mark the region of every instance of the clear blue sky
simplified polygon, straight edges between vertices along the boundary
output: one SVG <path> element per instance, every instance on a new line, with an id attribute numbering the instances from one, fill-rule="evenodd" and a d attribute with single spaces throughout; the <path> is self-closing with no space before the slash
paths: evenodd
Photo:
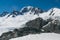
<path id="1" fill-rule="evenodd" d="M 23 7 L 25 6 L 29 6 L 38 7 L 42 9 L 47 10 L 53 7 L 56 7 L 60 8 L 60 0 L 0 0 L 0 13 L 4 11 L 6 11 L 10 12 L 14 9 L 19 10 Z"/>

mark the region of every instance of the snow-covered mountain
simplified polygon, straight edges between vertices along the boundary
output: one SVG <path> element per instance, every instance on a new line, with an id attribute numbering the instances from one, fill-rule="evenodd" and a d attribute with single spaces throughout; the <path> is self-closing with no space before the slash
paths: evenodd
<path id="1" fill-rule="evenodd" d="M 19 11 L 14 10 L 10 13 L 6 11 L 4 11 L 1 15 L 0 13 L 0 17 L 3 17 L 7 15 L 8 14 L 9 14 L 8 17 L 12 15 L 12 17 L 14 17 L 18 15 L 23 15 L 29 12 L 31 13 L 29 14 L 35 14 L 39 15 L 39 13 L 43 13 L 44 11 L 41 9 L 34 7 L 30 6 L 26 6 L 24 7 Z"/>
<path id="2" fill-rule="evenodd" d="M 9 12 L 4 12 L 2 14 L 0 14 L 0 35 L 2 35 L 0 36 L 0 40 L 4 40 L 4 39 L 7 40 L 11 38 L 15 38 L 15 37 L 21 37 L 21 36 L 28 35 L 28 34 L 35 34 L 38 33 L 39 34 L 39 33 L 45 33 L 45 32 L 54 32 L 54 33 L 60 33 L 60 9 L 59 8 L 51 8 L 50 10 L 47 11 L 45 11 L 36 7 L 28 6 L 24 7 L 20 11 L 17 11 L 15 10 L 13 12 L 9 13 Z M 5 38 L 8 38 L 8 39 L 5 39 Z M 12 34 L 14 34 L 13 36 Z M 8 36 L 9 35 L 9 36 Z M 12 36 L 11 35 L 12 35 Z M 9 38 L 8 38 L 9 37 Z"/>

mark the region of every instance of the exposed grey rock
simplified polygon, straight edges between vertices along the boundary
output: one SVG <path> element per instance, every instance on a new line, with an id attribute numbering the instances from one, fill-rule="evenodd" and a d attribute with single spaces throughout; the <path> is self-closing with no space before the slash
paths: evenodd
<path id="1" fill-rule="evenodd" d="M 58 20 L 54 20 L 50 22 L 43 27 L 43 28 L 45 32 L 51 32 L 60 33 L 60 21 Z"/>
<path id="2" fill-rule="evenodd" d="M 49 22 L 47 22 L 41 18 L 37 18 L 33 20 L 26 23 L 26 26 L 29 27 L 34 28 L 38 30 L 40 30 L 43 26 L 47 24 Z"/>
<path id="3" fill-rule="evenodd" d="M 30 21 L 25 24 L 25 27 L 17 29 L 15 29 L 12 31 L 11 31 L 4 33 L 0 36 L 0 40 L 8 40 L 12 38 L 25 36 L 26 35 L 31 34 L 35 34 L 43 32 L 41 30 L 42 26 L 46 24 L 47 22 L 41 18 L 37 18 L 37 19 Z"/>

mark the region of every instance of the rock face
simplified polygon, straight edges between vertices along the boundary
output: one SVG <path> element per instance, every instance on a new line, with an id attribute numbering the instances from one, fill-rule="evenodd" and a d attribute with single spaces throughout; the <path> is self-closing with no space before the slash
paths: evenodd
<path id="1" fill-rule="evenodd" d="M 50 22 L 43 27 L 43 28 L 45 32 L 51 32 L 60 33 L 60 21 L 58 20 L 54 20 Z"/>
<path id="2" fill-rule="evenodd" d="M 41 18 L 37 18 L 37 19 L 30 21 L 26 23 L 27 27 L 36 28 L 34 29 L 40 30 L 43 26 L 47 24 L 49 22 L 47 22 Z"/>

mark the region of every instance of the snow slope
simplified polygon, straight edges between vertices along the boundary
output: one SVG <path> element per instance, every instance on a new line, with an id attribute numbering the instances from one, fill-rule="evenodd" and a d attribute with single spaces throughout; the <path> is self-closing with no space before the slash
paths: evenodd
<path id="1" fill-rule="evenodd" d="M 34 35 L 31 34 L 26 36 L 15 38 L 9 40 L 60 40 L 60 34 L 50 33 L 43 33 L 41 34 L 32 34 Z"/>

